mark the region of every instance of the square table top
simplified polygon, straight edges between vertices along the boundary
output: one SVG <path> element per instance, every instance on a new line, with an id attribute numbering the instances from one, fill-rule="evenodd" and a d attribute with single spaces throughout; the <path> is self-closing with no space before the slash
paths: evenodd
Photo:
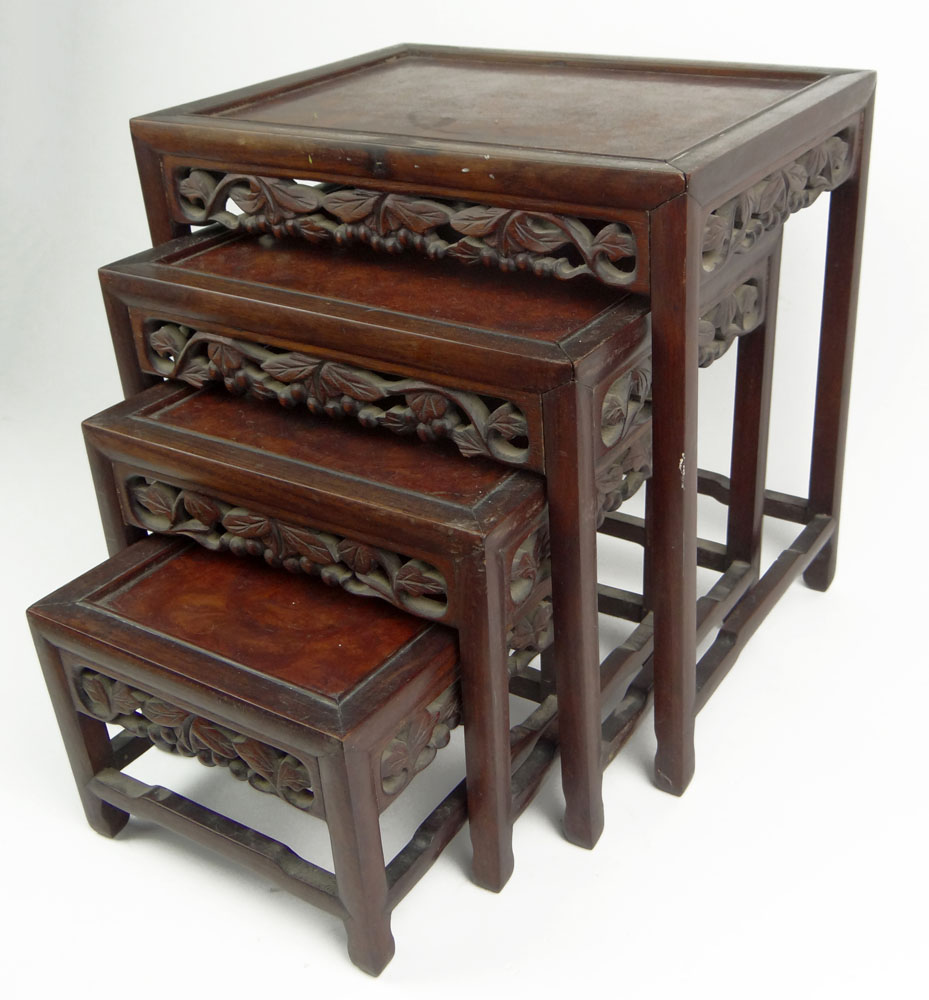
<path id="1" fill-rule="evenodd" d="M 798 147 L 823 119 L 832 122 L 862 106 L 874 74 L 839 70 L 641 60 L 410 45 L 402 45 L 134 119 L 134 134 L 162 152 L 196 153 L 202 161 L 235 162 L 234 169 L 276 166 L 277 172 L 342 181 L 366 177 L 435 193 L 551 199 L 593 205 L 607 198 L 612 207 L 649 208 L 686 189 L 689 174 L 791 121 Z"/>

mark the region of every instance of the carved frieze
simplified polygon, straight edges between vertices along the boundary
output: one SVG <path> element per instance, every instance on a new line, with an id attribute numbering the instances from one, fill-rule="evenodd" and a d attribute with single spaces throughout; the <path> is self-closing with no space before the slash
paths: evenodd
<path id="1" fill-rule="evenodd" d="M 435 758 L 437 751 L 448 744 L 451 731 L 459 725 L 461 720 L 460 692 L 456 684 L 449 688 L 429 705 L 417 711 L 392 739 L 381 755 L 381 781 L 384 792 L 392 796 L 402 791 L 416 775 L 426 768 Z"/>
<path id="2" fill-rule="evenodd" d="M 635 429 L 650 418 L 651 410 L 650 398 L 651 388 L 651 357 L 640 361 L 614 381 L 605 394 L 601 410 L 601 440 L 606 447 L 614 446 Z"/>
<path id="3" fill-rule="evenodd" d="M 142 527 L 155 532 L 188 536 L 210 550 L 227 550 L 235 554 L 263 557 L 270 565 L 315 576 L 356 595 L 378 597 L 425 619 L 441 619 L 447 611 L 447 584 L 441 572 L 427 563 L 329 533 L 278 520 L 198 493 L 141 477 L 131 477 L 125 487 L 135 521 Z"/>
<path id="4" fill-rule="evenodd" d="M 484 455 L 510 465 L 523 465 L 529 457 L 527 418 L 513 403 L 444 388 L 420 380 L 391 377 L 342 363 L 313 357 L 300 352 L 273 350 L 257 344 L 166 322 L 147 333 L 150 363 L 158 374 L 199 387 L 209 383 L 221 383 L 232 393 L 277 401 L 286 407 L 305 406 L 311 413 L 333 417 L 353 417 L 364 426 L 385 428 L 401 435 L 415 434 L 424 441 L 449 438 L 464 456 Z"/>
<path id="5" fill-rule="evenodd" d="M 627 286 L 635 279 L 636 249 L 634 233 L 623 223 L 598 223 L 591 228 L 580 219 L 550 213 L 532 212 L 365 189 L 313 185 L 289 179 L 218 173 L 192 168 L 177 177 L 177 200 L 185 221 L 194 224 L 219 223 L 231 229 L 301 238 L 311 242 L 364 243 L 381 252 L 400 253 L 410 248 L 434 259 L 449 257 L 466 264 L 481 264 L 506 271 L 527 270 L 537 275 L 568 279 L 587 274 L 608 285 Z M 228 211 L 230 200 L 241 212 Z"/>
<path id="6" fill-rule="evenodd" d="M 521 543 L 514 554 L 511 565 L 510 580 L 510 596 L 514 607 L 519 609 L 540 582 L 550 576 L 551 571 L 550 564 L 551 551 L 548 520 L 546 513 L 536 530 L 530 533 Z"/>
<path id="7" fill-rule="evenodd" d="M 532 608 L 518 616 L 508 635 L 509 647 L 517 658 L 526 659 L 519 654 L 530 653 L 532 658 L 538 653 L 544 651 L 551 643 L 553 639 L 552 607 L 550 599 L 546 597 L 537 603 Z"/>
<path id="8" fill-rule="evenodd" d="M 152 695 L 89 669 L 84 669 L 76 677 L 76 690 L 85 711 L 94 718 L 117 725 L 137 736 L 146 738 L 162 750 L 198 759 L 204 765 L 224 767 L 239 780 L 246 781 L 257 790 L 276 795 L 301 810 L 311 810 L 315 798 L 310 775 L 305 765 L 289 754 L 189 712 Z"/>
<path id="9" fill-rule="evenodd" d="M 700 317 L 698 332 L 699 367 L 707 367 L 726 353 L 736 338 L 753 331 L 759 327 L 764 320 L 766 279 L 763 275 L 742 284 Z"/>
<path id="10" fill-rule="evenodd" d="M 652 453 L 650 428 L 646 428 L 634 436 L 626 449 L 617 449 L 618 453 L 604 461 L 596 471 L 596 485 L 599 505 L 598 526 L 602 523 L 606 513 L 617 509 L 639 489 L 652 474 Z"/>
<path id="11" fill-rule="evenodd" d="M 851 134 L 847 131 L 831 137 L 785 166 L 771 174 L 710 213 L 705 224 L 703 244 L 703 269 L 707 272 L 714 271 L 734 255 L 748 251 L 763 234 L 778 227 L 792 214 L 811 205 L 822 192 L 834 190 L 849 177 L 852 166 Z"/>

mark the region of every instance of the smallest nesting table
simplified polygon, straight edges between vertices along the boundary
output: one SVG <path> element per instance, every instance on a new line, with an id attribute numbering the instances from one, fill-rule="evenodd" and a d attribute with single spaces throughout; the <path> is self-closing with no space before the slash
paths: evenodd
<path id="1" fill-rule="evenodd" d="M 109 837 L 120 831 L 132 813 L 157 822 L 230 857 L 345 921 L 352 961 L 376 976 L 394 954 L 389 912 L 433 861 L 466 819 L 463 785 L 438 804 L 386 870 L 377 817 L 446 744 L 460 717 L 456 637 L 451 629 L 417 620 L 383 603 L 360 600 L 321 583 L 292 577 L 263 565 L 203 551 L 190 541 L 152 537 L 142 541 L 30 608 L 29 618 L 79 792 L 91 827 Z M 234 777 L 328 823 L 335 873 L 304 860 L 279 842 L 162 787 L 149 786 L 122 771 L 152 745 L 226 770 Z M 109 739 L 106 723 L 123 727 L 119 737 Z"/>

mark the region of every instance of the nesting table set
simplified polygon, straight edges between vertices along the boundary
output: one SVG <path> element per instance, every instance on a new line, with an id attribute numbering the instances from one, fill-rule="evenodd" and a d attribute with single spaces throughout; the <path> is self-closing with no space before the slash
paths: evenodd
<path id="1" fill-rule="evenodd" d="M 100 271 L 125 401 L 84 423 L 111 560 L 29 609 L 36 642 L 87 817 L 95 829 L 112 837 L 135 812 L 220 850 L 344 919 L 353 962 L 377 975 L 393 955 L 389 913 L 468 819 L 476 883 L 499 891 L 513 870 L 512 825 L 560 754 L 567 839 L 592 848 L 603 830 L 601 772 L 654 701 L 657 785 L 680 795 L 694 772 L 694 718 L 779 596 L 800 573 L 814 589 L 828 588 L 834 569 L 874 82 L 872 73 L 401 46 L 133 120 L 132 132 L 154 248 Z M 809 498 L 766 490 L 765 466 L 782 225 L 825 191 L 831 197 Z M 123 770 L 152 745 L 198 759 L 327 822 L 335 872 L 321 869 L 265 835 Z M 377 817 L 438 754 L 462 723 L 467 777 L 423 821 L 408 845 L 385 866 Z M 730 475 L 697 468 L 698 372 L 738 343 Z M 597 532 L 645 546 L 641 594 L 597 584 Z M 798 538 L 761 574 L 762 517 L 799 523 Z M 728 506 L 726 543 L 698 538 L 696 508 L 701 491 Z M 632 621 L 631 635 L 600 662 L 597 612 Z M 511 727 L 509 695 L 535 703 L 526 720 Z M 644 519 L 617 509 L 644 482 Z M 697 565 L 720 574 L 698 601 Z M 696 645 L 716 633 L 698 662 Z"/>

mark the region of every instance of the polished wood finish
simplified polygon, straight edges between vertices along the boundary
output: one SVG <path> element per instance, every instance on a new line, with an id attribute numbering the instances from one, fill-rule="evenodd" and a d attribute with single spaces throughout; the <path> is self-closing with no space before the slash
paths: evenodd
<path id="1" fill-rule="evenodd" d="M 419 622 L 380 604 L 369 606 L 321 585 L 292 579 L 258 563 L 242 563 L 196 549 L 189 541 L 147 538 L 29 609 L 29 615 L 78 786 L 94 828 L 113 836 L 133 811 L 163 821 L 207 845 L 231 854 L 344 919 L 352 960 L 367 972 L 378 975 L 394 952 L 388 917 L 393 905 L 376 816 L 397 794 L 384 778 L 395 740 L 409 738 L 404 728 L 419 712 L 438 729 L 425 735 L 440 746 L 457 719 L 457 644 L 452 630 Z M 160 746 L 225 766 L 266 792 L 271 782 L 290 803 L 325 819 L 331 832 L 335 876 L 294 856 L 287 848 L 163 789 L 151 788 L 120 774 L 105 723 L 112 720 Z M 407 750 L 418 766 L 422 747 L 418 742 Z M 275 608 L 274 629 L 263 617 Z"/>
<path id="2" fill-rule="evenodd" d="M 487 401 L 487 410 L 502 403 L 523 416 L 519 437 L 495 448 L 492 440 L 483 457 L 545 473 L 553 533 L 556 644 L 551 659 L 552 674 L 563 678 L 558 721 L 567 806 L 565 832 L 576 843 L 593 846 L 603 826 L 600 802 L 599 659 L 596 637 L 596 524 L 606 509 L 617 507 L 650 468 L 648 399 L 650 369 L 648 315 L 644 300 L 593 284 L 569 296 L 559 284 L 541 282 L 531 276 L 473 272 L 451 263 L 405 258 L 403 261 L 282 241 L 261 247 L 238 236 L 209 230 L 101 269 L 124 386 L 133 390 L 160 375 L 200 383 L 204 351 L 229 348 L 252 359 L 225 375 L 220 364 L 209 378 L 231 390 L 292 404 L 291 384 L 269 383 L 258 368 L 280 365 L 281 353 L 272 356 L 245 346 L 254 345 L 319 364 L 352 362 L 353 378 L 372 388 L 363 399 L 377 397 L 356 419 L 371 426 L 387 419 L 361 418 L 392 401 L 417 408 L 403 382 L 382 405 L 378 395 L 388 391 L 371 373 L 389 373 L 388 377 L 422 379 L 415 389 L 456 401 L 463 413 L 475 412 L 467 392 Z M 245 410 L 215 409 L 227 425 L 262 421 L 251 434 L 253 448 L 275 448 L 296 426 L 288 413 L 244 419 Z M 430 478 L 453 495 L 465 486 L 458 455 L 449 446 L 444 465 L 430 453 Z M 307 388 L 312 406 L 321 412 L 352 416 L 341 381 L 332 406 L 322 405 L 319 367 Z M 329 462 L 357 464 L 353 457 L 339 458 L 339 434 L 348 434 L 334 425 L 317 431 L 331 441 L 326 458 L 315 461 L 322 476 Z M 197 332 L 176 350 L 158 339 L 167 324 Z M 385 471 L 395 463 L 391 449 L 416 449 L 419 444 L 378 439 Z M 460 437 L 460 426 L 444 433 L 462 454 L 474 456 L 474 439 Z M 226 461 L 204 454 L 197 476 L 201 483 L 213 460 L 219 477 L 229 478 Z M 625 379 L 636 376 L 626 394 L 607 407 L 607 394 Z M 397 548 L 412 554 L 415 541 L 396 524 Z M 416 427 L 420 436 L 429 436 L 434 425 Z M 154 440 L 160 429 L 146 429 L 144 437 Z M 537 297 L 537 304 L 527 311 L 524 302 Z M 548 317 L 535 322 L 536 308 Z"/>
<path id="3" fill-rule="evenodd" d="M 405 45 L 133 120 L 132 124 L 150 224 L 156 243 L 207 217 L 254 233 L 305 235 L 325 242 L 365 242 L 413 261 L 413 251 L 572 279 L 585 274 L 607 284 L 648 294 L 653 309 L 654 481 L 648 499 L 645 607 L 653 613 L 658 784 L 680 794 L 694 769 L 696 528 L 696 363 L 704 355 L 697 318 L 746 279 L 751 269 L 766 268 L 772 283 L 763 326 L 772 327 L 777 259 L 773 257 L 782 223 L 824 191 L 833 191 L 811 481 L 811 509 L 837 517 L 874 74 L 847 70 L 671 62 Z M 742 343 L 727 558 L 757 573 L 770 337 L 748 335 Z M 570 624 L 561 631 L 574 637 L 591 623 L 596 605 L 594 584 L 569 576 L 590 564 L 590 542 L 554 533 L 568 575 L 562 602 L 571 601 Z M 549 384 L 543 447 L 568 439 L 559 422 L 569 423 L 583 390 L 562 389 L 583 364 Z M 593 832 L 602 808 L 589 775 L 592 739 L 565 737 L 588 821 L 567 823 Z M 579 711 L 591 732 L 599 724 L 592 718 L 593 643 L 580 643 L 581 663 L 575 664 Z M 831 540 L 807 571 L 808 582 L 824 588 L 831 579 L 835 545 Z M 555 495 L 571 493 L 554 478 L 555 457 L 547 453 L 541 466 Z M 557 500 L 577 510 L 585 532 L 587 499 L 581 494 Z M 530 347 L 523 362 L 528 384 L 535 384 L 536 352 Z M 571 281 L 571 295 L 583 296 L 589 276 Z M 564 475 L 577 483 L 577 469 L 568 461 Z M 243 216 L 228 213 L 227 194 Z M 315 191 L 294 181 L 324 182 Z"/>
<path id="4" fill-rule="evenodd" d="M 545 496 L 540 478 L 483 460 L 467 461 L 402 437 L 374 437 L 357 428 L 173 383 L 162 383 L 84 423 L 110 551 L 115 552 L 146 530 L 188 535 L 209 548 L 259 556 L 274 565 L 316 575 L 357 595 L 379 597 L 412 614 L 441 621 L 458 629 L 462 661 L 462 684 L 475 881 L 499 891 L 512 871 L 507 648 L 519 655 L 545 647 L 552 639 L 545 625 L 549 578 Z M 524 625 L 530 619 L 541 623 L 536 631 Z M 528 561 L 517 557 L 529 544 Z"/>

